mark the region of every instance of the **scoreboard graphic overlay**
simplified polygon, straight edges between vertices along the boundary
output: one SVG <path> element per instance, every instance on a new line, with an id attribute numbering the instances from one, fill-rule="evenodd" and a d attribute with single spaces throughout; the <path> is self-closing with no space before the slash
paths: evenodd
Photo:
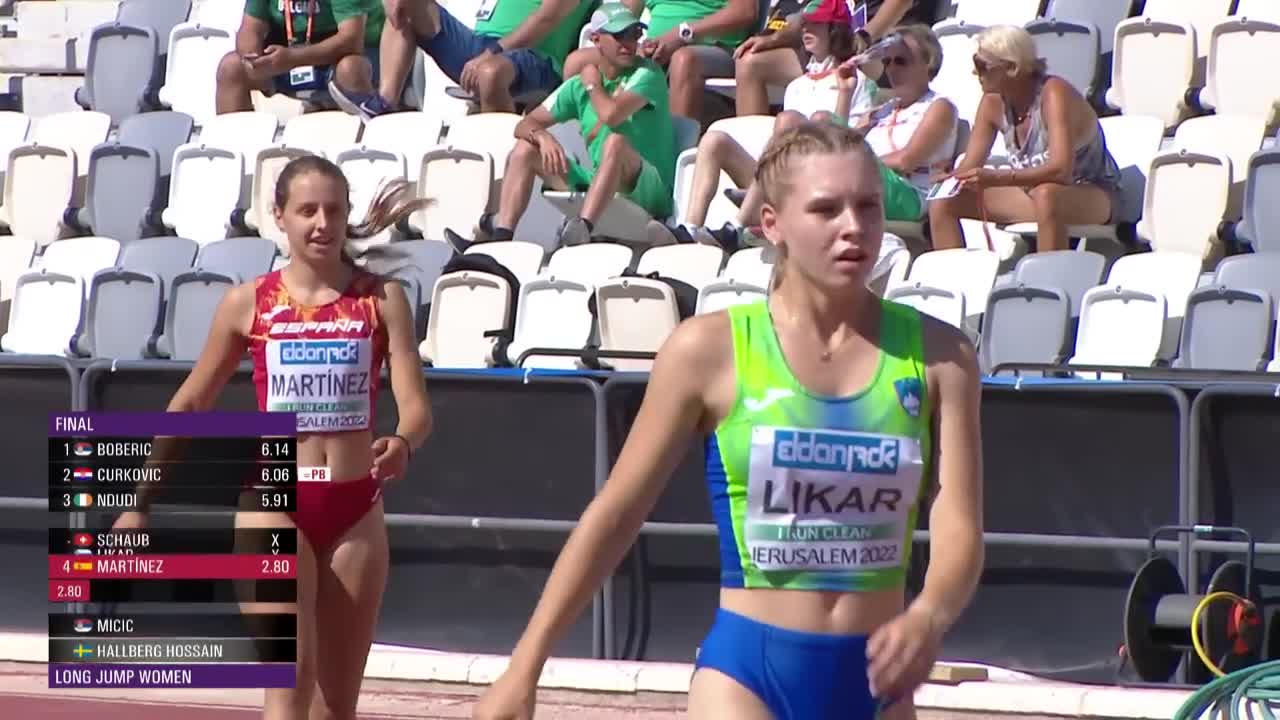
<path id="1" fill-rule="evenodd" d="M 297 620 L 289 605 L 296 601 L 297 531 L 286 521 L 283 527 L 235 527 L 236 512 L 281 513 L 295 510 L 298 475 L 294 414 L 286 413 L 86 413 L 51 414 L 49 434 L 49 511 L 55 515 L 49 533 L 49 688 L 278 688 L 295 686 Z"/>

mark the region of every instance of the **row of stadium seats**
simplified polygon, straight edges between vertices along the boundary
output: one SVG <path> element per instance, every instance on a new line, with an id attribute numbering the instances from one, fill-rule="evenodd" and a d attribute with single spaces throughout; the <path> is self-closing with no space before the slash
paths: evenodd
<path id="1" fill-rule="evenodd" d="M 1227 113 L 1269 114 L 1280 80 L 1255 72 L 1280 60 L 1280 5 L 1270 0 L 1040 0 L 956 0 L 953 15 L 934 25 L 946 54 L 934 89 L 954 99 L 964 118 L 971 119 L 981 92 L 970 68 L 974 35 L 995 23 L 1024 25 L 1032 33 L 1052 71 L 1070 80 L 1082 93 L 1122 113 L 1158 116 L 1170 129 L 1191 112 L 1214 109 Z M 82 106 L 107 113 L 117 125 L 132 114 L 157 109 L 171 109 L 191 115 L 200 126 L 213 117 L 214 79 L 218 60 L 233 49 L 243 4 L 237 0 L 207 0 L 192 9 L 190 0 L 123 0 L 116 21 L 95 29 L 90 38 L 90 55 L 85 84 L 76 97 Z M 417 96 L 450 101 L 444 91 L 453 84 L 430 59 L 420 53 L 412 82 Z M 473 22 L 475 1 L 454 0 L 442 3 L 467 25 Z M 733 79 L 711 79 L 708 88 L 732 96 Z M 466 110 L 453 101 L 447 114 L 451 118 Z"/>
<path id="2" fill-rule="evenodd" d="M 33 242 L 12 237 L 0 240 L 0 284 L 14 288 L 8 330 L 0 341 L 4 352 L 123 359 L 160 358 L 195 360 L 204 344 L 214 310 L 227 288 L 284 264 L 273 242 L 259 237 L 228 238 L 201 246 L 188 238 L 150 237 L 122 244 L 107 237 L 77 237 L 53 243 L 39 256 Z M 576 314 L 558 312 L 623 275 L 633 264 L 633 250 L 610 242 L 563 248 L 546 257 L 542 246 L 518 241 L 472 245 L 467 254 L 491 256 L 509 270 L 516 286 L 501 277 L 475 272 L 441 273 L 455 256 L 451 246 L 434 241 L 402 241 L 394 257 L 366 256 L 362 265 L 402 282 L 414 306 L 424 360 L 451 366 L 482 366 L 491 351 L 483 331 L 516 324 L 515 346 L 544 346 L 548 340 L 537 332 L 549 329 L 572 335 Z M 707 312 L 744 298 L 762 296 L 771 272 L 759 249 L 740 251 L 727 259 L 722 250 L 700 244 L 653 248 L 641 254 L 635 272 L 675 278 L 700 290 L 699 311 Z M 541 302 L 543 306 L 531 325 L 524 316 Z M 645 284 L 646 277 L 622 280 L 627 288 Z M 506 313 L 518 293 L 519 316 Z M 508 355 L 512 363 L 519 355 L 512 349 Z"/>
<path id="3" fill-rule="evenodd" d="M 253 233 L 273 240 L 286 255 L 289 247 L 270 216 L 274 180 L 287 161 L 309 152 L 326 156 L 341 166 L 352 184 L 353 221 L 359 221 L 370 197 L 389 178 L 407 178 L 421 195 L 438 200 L 430 212 L 417 213 L 405 226 L 364 242 L 365 246 L 391 241 L 401 234 L 441 241 L 447 227 L 467 237 L 482 211 L 494 208 L 518 116 L 502 112 L 465 116 L 443 133 L 442 121 L 428 113 L 400 113 L 379 117 L 363 127 L 356 118 L 336 111 L 297 115 L 282 128 L 273 114 L 250 111 L 219 116 L 192 142 L 192 118 L 177 112 L 149 113 L 128 118 L 113 141 L 105 142 L 109 120 L 98 112 L 74 112 L 45 117 L 35 124 L 19 113 L 0 113 L 0 152 L 7 152 L 0 225 L 42 247 L 63 237 L 90 234 L 125 241 L 152 234 L 174 234 L 202 243 Z M 1122 168 L 1129 203 L 1142 210 L 1136 237 L 1153 248 L 1205 254 L 1225 222 L 1235 239 L 1261 253 L 1280 250 L 1280 209 L 1265 200 L 1276 195 L 1280 179 L 1280 156 L 1257 117 L 1220 114 L 1187 119 L 1165 143 L 1159 119 L 1146 116 L 1115 115 L 1101 120 L 1112 152 Z M 576 201 L 570 195 L 535 191 L 532 206 L 515 231 L 518 237 L 554 249 L 558 224 Z M 676 222 L 685 220 L 690 182 L 697 156 L 693 145 L 696 125 L 681 119 L 675 189 Z M 754 156 L 761 152 L 774 126 L 770 115 L 719 120 L 711 128 L 729 134 Z M 599 224 L 601 233 L 642 238 L 647 215 L 619 198 Z M 1019 235 L 1035 235 L 1034 223 L 1000 228 L 995 235 L 1006 258 Z M 585 147 L 573 123 L 553 128 L 569 152 L 585 161 Z M 718 192 L 706 220 L 713 228 L 733 217 L 737 209 Z M 1073 228 L 1076 238 L 1115 237 L 1116 227 Z M 920 224 L 897 224 L 891 230 L 907 237 L 923 236 Z M 966 234 L 977 243 L 982 237 L 980 224 L 968 223 Z M 721 190 L 733 187 L 727 175 L 721 174 Z"/>
<path id="4" fill-rule="evenodd" d="M 11 353 L 120 358 L 169 358 L 195 360 L 206 340 L 214 309 L 227 288 L 271 270 L 277 253 L 272 242 L 261 238 L 236 238 L 199 247 L 194 241 L 173 237 L 153 237 L 122 244 L 110 238 L 80 237 L 56 242 L 38 256 L 33 242 L 17 238 L 0 238 L 0 282 L 14 288 L 7 331 L 0 340 L 0 349 Z"/>
<path id="5" fill-rule="evenodd" d="M 976 249 L 931 251 L 911 260 L 905 248 L 891 248 L 882 255 L 884 295 L 966 330 L 977 343 L 987 371 L 1008 363 L 1184 367 L 1202 369 L 1280 371 L 1275 328 L 1280 294 L 1280 253 L 1228 256 L 1204 274 L 1200 256 L 1171 251 L 1139 253 L 1117 258 L 1108 270 L 1105 256 L 1084 250 L 1025 255 L 1005 276 L 998 276 L 1001 260 L 995 251 Z M 662 246 L 639 253 L 613 242 L 562 248 L 547 256 L 540 245 L 518 241 L 475 244 L 465 254 L 490 256 L 510 272 L 510 276 L 481 267 L 456 268 L 454 251 L 443 242 L 404 241 L 396 258 L 373 256 L 367 266 L 403 283 L 416 310 L 422 359 L 441 368 L 518 364 L 528 348 L 584 349 L 593 336 L 601 349 L 654 352 L 685 314 L 709 312 L 765 296 L 772 268 L 763 249 L 746 249 L 730 254 L 705 245 Z M 8 352 L 130 359 L 158 356 L 190 361 L 199 354 L 216 304 L 228 287 L 279 266 L 283 259 L 269 240 L 251 237 L 222 240 L 201 247 L 187 238 L 155 237 L 122 244 L 105 237 L 61 240 L 36 257 L 34 244 L 11 238 L 0 244 L 0 281 L 15 285 L 12 316 L 0 347 Z M 526 367 L 577 367 L 578 359 L 535 355 L 522 361 Z M 684 310 L 670 280 L 689 285 L 697 293 L 696 306 Z M 646 360 L 605 361 L 618 369 L 644 369 Z M 508 343 L 494 343 L 493 334 L 506 330 Z"/>
<path id="6" fill-rule="evenodd" d="M 1272 117 L 1274 100 L 1280 93 L 1280 79 L 1260 76 L 1256 69 L 1274 66 L 1280 59 L 1280 4 L 1270 0 L 1147 0 L 1136 18 L 1128 15 L 1134 3 L 1081 0 L 1050 2 L 1048 12 L 1037 18 L 1035 0 L 978 4 L 984 11 L 971 20 L 962 13 L 934 25 L 944 52 L 943 65 L 933 87 L 954 100 L 963 118 L 972 119 L 982 92 L 971 68 L 975 37 L 984 27 L 998 22 L 1024 25 L 1035 38 L 1040 56 L 1046 59 L 1049 71 L 1062 76 L 1102 108 L 1159 118 L 1170 131 L 1183 119 L 1203 111 Z"/>

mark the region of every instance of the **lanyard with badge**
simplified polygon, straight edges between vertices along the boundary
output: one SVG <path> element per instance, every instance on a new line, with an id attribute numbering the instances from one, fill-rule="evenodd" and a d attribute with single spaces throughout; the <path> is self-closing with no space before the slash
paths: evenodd
<path id="1" fill-rule="evenodd" d="M 285 25 L 287 45 L 292 48 L 296 45 L 307 45 L 311 43 L 314 19 L 319 10 L 319 0 L 280 0 L 281 9 L 285 17 Z M 316 74 L 313 66 L 308 65 L 293 68 L 289 70 L 289 84 L 294 90 L 313 89 L 316 81 Z M 300 41 L 296 39 L 294 33 L 295 15 L 306 15 L 305 35 Z"/>
<path id="2" fill-rule="evenodd" d="M 475 17 L 476 21 L 486 21 L 491 19 L 496 10 L 499 0 L 481 0 L 476 12 Z"/>

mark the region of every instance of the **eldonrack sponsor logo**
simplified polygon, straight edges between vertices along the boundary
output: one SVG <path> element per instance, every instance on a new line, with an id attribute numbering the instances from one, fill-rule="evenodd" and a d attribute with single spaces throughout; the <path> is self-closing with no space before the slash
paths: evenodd
<path id="1" fill-rule="evenodd" d="M 280 361 L 282 365 L 354 365 L 359 363 L 359 340 L 338 340 L 334 341 L 282 341 L 280 347 Z"/>
<path id="2" fill-rule="evenodd" d="M 898 468 L 898 443 L 896 439 L 856 435 L 778 430 L 775 434 L 773 460 L 773 466 L 810 470 L 878 474 L 895 474 Z"/>

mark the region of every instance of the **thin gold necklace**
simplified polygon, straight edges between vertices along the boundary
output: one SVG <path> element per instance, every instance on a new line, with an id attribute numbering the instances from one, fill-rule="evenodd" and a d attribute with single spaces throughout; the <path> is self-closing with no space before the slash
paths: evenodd
<path id="1" fill-rule="evenodd" d="M 830 362 L 834 354 L 841 349 L 851 340 L 857 335 L 852 331 L 837 343 L 835 347 L 828 348 L 822 341 L 822 339 L 815 331 L 814 338 L 819 343 L 819 358 L 821 362 L 826 363 Z M 794 314 L 790 313 L 784 305 L 782 309 L 789 325 L 795 327 L 795 318 Z"/>

